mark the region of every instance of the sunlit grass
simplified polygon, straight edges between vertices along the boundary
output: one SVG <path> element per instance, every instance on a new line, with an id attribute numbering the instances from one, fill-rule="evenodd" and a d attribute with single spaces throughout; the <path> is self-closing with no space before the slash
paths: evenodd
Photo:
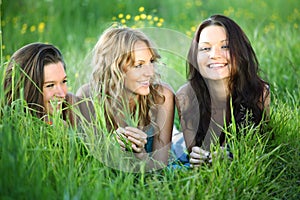
<path id="1" fill-rule="evenodd" d="M 13 1 L 3 0 L 1 7 L 1 28 L 2 32 L 0 80 L 3 84 L 4 64 L 17 49 L 30 42 L 41 42 L 52 43 L 61 49 L 67 64 L 68 81 L 70 91 L 75 93 L 78 87 L 88 81 L 91 71 L 88 54 L 104 29 L 116 23 L 135 28 L 143 28 L 152 27 L 177 31 L 191 39 L 198 24 L 205 18 L 212 14 L 221 13 L 233 18 L 240 24 L 250 38 L 261 65 L 261 76 L 271 84 L 271 118 L 267 133 L 275 136 L 266 140 L 245 137 L 240 142 L 232 141 L 235 153 L 239 157 L 231 162 L 220 160 L 210 167 L 204 167 L 197 170 L 169 169 L 146 173 L 141 169 L 139 174 L 121 171 L 115 168 L 125 163 L 118 163 L 118 159 L 110 162 L 106 155 L 117 156 L 118 152 L 112 141 L 106 141 L 100 149 L 91 149 L 80 137 L 83 133 L 82 129 L 63 128 L 59 123 L 55 126 L 49 126 L 27 114 L 22 113 L 23 105 L 16 101 L 16 112 L 1 105 L 0 132 L 0 199 L 126 199 L 130 198 L 147 199 L 300 199 L 299 182 L 300 163 L 299 158 L 300 91 L 299 87 L 300 43 L 299 31 L 300 11 L 297 1 L 266 0 L 258 2 L 253 0 L 211 1 L 198 0 L 132 1 L 83 1 L 79 0 L 49 1 Z M 161 69 L 162 79 L 171 85 L 175 91 L 185 82 L 185 53 L 166 50 L 160 44 L 165 46 L 179 41 L 157 41 L 165 68 Z M 95 127 L 104 127 L 104 121 L 94 121 L 94 127 L 85 127 L 85 134 L 93 135 Z M 0 92 L 0 103 L 3 102 L 4 94 L 2 86 Z M 186 42 L 182 47 L 185 51 L 190 44 Z M 114 169 L 108 165 L 113 162 Z M 100 118 L 103 113 L 98 112 Z M 101 104 L 97 110 L 101 110 Z M 255 131 L 250 128 L 249 132 Z"/>

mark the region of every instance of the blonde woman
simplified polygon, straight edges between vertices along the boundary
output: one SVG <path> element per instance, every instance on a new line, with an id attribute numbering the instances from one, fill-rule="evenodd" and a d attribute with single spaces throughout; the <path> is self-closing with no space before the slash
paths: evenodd
<path id="1" fill-rule="evenodd" d="M 88 97 L 97 96 L 98 99 L 104 103 L 106 123 L 109 130 L 119 134 L 118 141 L 122 150 L 128 150 L 126 144 L 130 142 L 132 150 L 137 158 L 149 161 L 148 167 L 152 168 L 156 162 L 160 163 L 159 166 L 166 166 L 168 161 L 172 132 L 174 116 L 174 93 L 170 87 L 164 83 L 160 82 L 157 72 L 155 70 L 157 62 L 160 56 L 147 36 L 142 32 L 138 30 L 129 28 L 120 28 L 110 27 L 101 35 L 92 52 L 92 65 L 93 69 L 91 82 L 81 87 L 77 92 L 77 96 Z M 132 120 L 129 116 L 133 116 L 136 120 Z"/>

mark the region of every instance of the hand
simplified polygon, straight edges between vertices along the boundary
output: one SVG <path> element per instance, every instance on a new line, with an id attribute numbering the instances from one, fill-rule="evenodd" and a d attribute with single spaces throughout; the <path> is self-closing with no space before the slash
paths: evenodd
<path id="1" fill-rule="evenodd" d="M 144 149 L 144 147 L 147 142 L 147 134 L 143 132 L 143 131 L 137 128 L 133 127 L 127 127 L 123 128 L 119 128 L 117 129 L 117 133 L 122 134 L 117 136 L 117 139 L 122 149 L 125 150 L 126 148 L 126 144 L 124 144 L 124 137 L 127 141 L 127 142 L 131 143 L 131 147 L 134 152 L 139 153 L 143 151 Z M 119 138 L 123 136 L 123 139 Z"/>
<path id="2" fill-rule="evenodd" d="M 233 159 L 233 155 L 232 154 L 228 149 L 224 147 L 220 147 L 220 151 L 215 151 L 211 153 L 208 151 L 202 149 L 202 148 L 196 146 L 192 148 L 192 152 L 190 154 L 190 163 L 192 168 L 195 167 L 197 167 L 204 163 L 210 163 L 210 165 L 213 161 L 213 158 L 218 158 L 216 157 L 223 158 L 227 157 L 230 161 Z M 219 156 L 217 155 L 220 154 Z"/>
<path id="3" fill-rule="evenodd" d="M 203 149 L 197 146 L 195 146 L 192 148 L 192 152 L 190 154 L 190 164 L 192 168 L 195 167 L 197 167 L 203 164 L 204 163 L 206 163 L 210 161 L 212 157 L 211 156 L 210 152 Z"/>

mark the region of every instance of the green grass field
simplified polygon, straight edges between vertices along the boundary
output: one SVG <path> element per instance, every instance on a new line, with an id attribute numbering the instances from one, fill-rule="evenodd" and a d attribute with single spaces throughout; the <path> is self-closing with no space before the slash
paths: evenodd
<path id="1" fill-rule="evenodd" d="M 204 167 L 196 170 L 166 169 L 146 173 L 142 167 L 137 173 L 127 172 L 110 167 L 105 160 L 87 150 L 85 145 L 78 139 L 78 130 L 64 128 L 59 124 L 50 128 L 41 121 L 19 111 L 24 109 L 22 102 L 15 102 L 15 110 L 11 110 L 6 107 L 1 107 L 0 130 L 0 199 L 210 199 L 300 199 L 300 139 L 299 135 L 300 101 L 299 79 L 300 69 L 300 8 L 298 0 L 265 0 L 261 1 L 243 0 L 166 0 L 162 1 L 132 0 L 105 0 L 101 1 L 93 0 L 1 0 L 1 63 L 0 78 L 2 82 L 5 65 L 14 51 L 26 44 L 37 41 L 51 43 L 58 47 L 64 55 L 67 67 L 69 90 L 74 93 L 83 83 L 87 82 L 92 70 L 89 65 L 88 54 L 104 29 L 116 22 L 132 27 L 141 28 L 152 36 L 162 55 L 162 59 L 167 67 L 163 69 L 163 80 L 169 83 L 176 91 L 185 81 L 185 58 L 190 39 L 198 24 L 204 19 L 215 13 L 224 14 L 234 19 L 245 31 L 252 43 L 261 65 L 261 76 L 271 84 L 271 118 L 267 133 L 275 135 L 273 139 L 244 137 L 239 142 L 231 140 L 235 159 L 231 162 L 219 160 L 212 167 Z M 0 91 L 0 103 L 3 99 L 3 87 Z M 110 162 L 119 163 L 118 156 Z M 99 152 L 106 152 L 110 150 L 109 146 Z M 247 132 L 255 131 L 250 127 Z"/>

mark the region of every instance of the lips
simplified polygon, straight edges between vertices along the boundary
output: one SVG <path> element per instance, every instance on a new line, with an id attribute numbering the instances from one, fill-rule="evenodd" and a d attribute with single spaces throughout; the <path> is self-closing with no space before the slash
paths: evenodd
<path id="1" fill-rule="evenodd" d="M 150 81 L 139 81 L 140 84 L 144 86 L 149 86 L 150 85 Z"/>
<path id="2" fill-rule="evenodd" d="M 213 64 L 209 64 L 208 67 L 208 68 L 213 69 L 217 69 L 222 68 L 227 66 L 227 63 L 211 63 Z"/>

